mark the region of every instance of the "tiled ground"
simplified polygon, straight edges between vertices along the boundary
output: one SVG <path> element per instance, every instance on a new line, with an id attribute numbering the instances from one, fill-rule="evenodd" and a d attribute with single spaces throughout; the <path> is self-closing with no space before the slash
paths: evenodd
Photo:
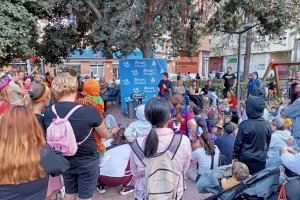
<path id="1" fill-rule="evenodd" d="M 119 193 L 121 189 L 121 187 L 117 187 L 119 188 L 106 188 L 106 193 L 102 194 L 100 194 L 97 192 L 95 192 L 94 199 L 96 200 L 100 200 L 104 199 L 107 200 L 130 200 L 134 199 L 133 193 L 132 193 L 127 196 L 121 196 Z M 184 193 L 184 195 L 183 200 L 193 200 L 191 199 L 203 200 L 208 195 L 199 194 L 196 189 L 195 185 L 196 184 L 189 180 L 187 180 L 187 188 L 188 188 Z M 120 109 L 118 105 L 114 104 L 113 105 L 109 104 L 108 106 L 107 113 L 114 115 L 118 122 L 121 122 L 123 126 L 126 126 L 128 123 L 132 121 L 132 120 L 126 118 L 120 113 Z"/>

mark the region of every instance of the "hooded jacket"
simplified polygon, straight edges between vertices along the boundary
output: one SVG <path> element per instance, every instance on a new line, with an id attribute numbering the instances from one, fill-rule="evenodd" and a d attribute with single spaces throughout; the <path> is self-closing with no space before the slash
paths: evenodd
<path id="1" fill-rule="evenodd" d="M 292 135 L 296 138 L 299 139 L 300 137 L 300 98 L 299 98 L 296 100 L 284 110 L 284 117 L 293 119 L 292 131 Z"/>
<path id="2" fill-rule="evenodd" d="M 137 108 L 136 113 L 137 121 L 134 122 L 127 127 L 124 133 L 124 135 L 127 139 L 129 142 L 133 142 L 137 137 L 146 136 L 150 132 L 151 128 L 152 128 L 151 123 L 146 120 L 144 110 L 145 112 L 145 105 L 142 105 Z"/>
<path id="3" fill-rule="evenodd" d="M 271 127 L 267 121 L 263 118 L 262 118 L 265 106 L 265 102 L 263 98 L 255 96 L 250 96 L 246 102 L 246 112 L 249 120 L 242 122 L 239 128 L 235 142 L 233 155 L 233 159 L 239 159 L 240 156 L 247 157 L 260 161 L 265 161 L 267 156 L 268 149 L 271 139 Z"/>

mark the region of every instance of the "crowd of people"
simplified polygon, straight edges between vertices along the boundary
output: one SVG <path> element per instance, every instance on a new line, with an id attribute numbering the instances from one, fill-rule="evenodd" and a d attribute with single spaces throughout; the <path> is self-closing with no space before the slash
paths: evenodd
<path id="1" fill-rule="evenodd" d="M 108 125 L 107 102 L 116 100 L 120 92 L 114 82 L 106 83 L 104 79 L 74 77 L 67 73 L 62 73 L 52 77 L 48 72 L 44 78 L 39 73 L 31 77 L 23 72 L 15 72 L 0 75 L 0 157 L 2 164 L 0 168 L 0 199 L 50 199 L 64 187 L 65 191 L 64 200 L 93 199 L 94 190 L 104 194 L 107 187 L 122 186 L 120 194 L 125 195 L 134 192 L 135 199 L 182 199 L 188 178 L 196 182 L 212 170 L 217 170 L 221 166 L 230 166 L 232 177 L 220 179 L 220 187 L 224 190 L 230 189 L 248 178 L 270 166 L 284 166 L 296 176 L 300 174 L 299 168 L 300 160 L 300 87 L 300 73 L 297 73 L 292 85 L 293 89 L 291 101 L 285 105 L 281 98 L 276 98 L 272 107 L 266 107 L 265 87 L 255 72 L 249 82 L 247 99 L 238 105 L 234 90 L 237 84 L 235 76 L 230 66 L 222 79 L 223 90 L 217 92 L 213 80 L 208 80 L 203 88 L 199 88 L 199 79 L 192 80 L 189 88 L 185 87 L 183 82 L 179 77 L 175 86 L 168 79 L 168 73 L 163 73 L 158 88 L 158 96 L 150 100 L 136 109 L 136 120 L 124 127 L 120 127 L 117 123 Z M 298 191 L 287 189 L 291 200 Z M 297 179 L 291 186 L 298 184 Z M 224 94 L 218 96 L 218 92 Z"/>

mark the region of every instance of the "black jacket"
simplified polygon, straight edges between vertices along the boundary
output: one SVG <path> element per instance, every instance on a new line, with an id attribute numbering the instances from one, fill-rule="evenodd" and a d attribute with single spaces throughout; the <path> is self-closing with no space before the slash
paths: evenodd
<path id="1" fill-rule="evenodd" d="M 271 127 L 267 121 L 262 118 L 263 112 L 265 105 L 264 99 L 262 97 L 250 96 L 246 102 L 246 112 L 249 120 L 242 122 L 239 128 L 237 136 L 235 142 L 233 155 L 233 159 L 239 159 L 240 156 L 247 157 L 260 161 L 265 161 L 266 159 L 269 146 L 271 138 Z"/>

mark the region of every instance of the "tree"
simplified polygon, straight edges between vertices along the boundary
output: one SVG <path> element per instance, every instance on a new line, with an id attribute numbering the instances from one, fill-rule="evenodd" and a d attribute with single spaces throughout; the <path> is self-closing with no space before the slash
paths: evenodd
<path id="1" fill-rule="evenodd" d="M 49 25 L 45 30 L 44 40 L 43 44 L 58 44 L 57 47 L 63 43 L 68 46 L 70 51 L 73 47 L 82 48 L 88 46 L 95 50 L 102 50 L 107 58 L 111 58 L 117 51 L 121 57 L 130 53 L 137 48 L 141 50 L 145 58 L 152 57 L 155 49 L 155 45 L 168 43 L 175 54 L 179 52 L 191 55 L 195 52 L 199 45 L 200 38 L 205 24 L 203 18 L 208 12 L 204 12 L 204 1 L 200 2 L 197 1 L 197 6 L 189 0 L 116 0 L 112 1 L 108 0 L 54 0 L 55 4 Z M 57 48 L 56 55 L 53 56 L 43 50 L 41 53 L 49 62 L 57 61 L 55 58 L 59 53 L 62 58 L 67 55 L 64 48 Z M 55 35 L 47 32 L 53 32 L 53 30 L 64 32 L 67 37 L 55 37 Z M 69 22 L 62 25 L 58 25 L 65 20 Z M 76 45 L 71 43 L 77 41 Z"/>
<path id="2" fill-rule="evenodd" d="M 277 37 L 281 35 L 288 29 L 294 27 L 299 20 L 299 0 L 263 0 L 259 1 L 255 0 L 229 0 L 221 1 L 217 0 L 218 2 L 217 9 L 215 13 L 210 22 L 210 24 L 215 23 L 213 22 L 218 21 L 222 24 L 222 28 L 228 31 L 237 31 L 243 28 L 244 23 L 250 22 L 258 26 L 252 31 L 248 31 L 246 38 L 246 51 L 245 56 L 244 77 L 247 77 L 249 73 L 249 68 L 251 51 L 252 39 L 254 33 L 264 36 L 268 36 Z"/>
<path id="3" fill-rule="evenodd" d="M 38 39 L 37 24 L 37 20 L 40 19 L 45 18 L 48 14 L 52 7 L 50 1 L 28 0 L 2 0 L 0 8 L 0 66 L 10 61 L 15 58 L 22 58 L 26 59 L 30 55 L 34 54 L 34 47 Z"/>

